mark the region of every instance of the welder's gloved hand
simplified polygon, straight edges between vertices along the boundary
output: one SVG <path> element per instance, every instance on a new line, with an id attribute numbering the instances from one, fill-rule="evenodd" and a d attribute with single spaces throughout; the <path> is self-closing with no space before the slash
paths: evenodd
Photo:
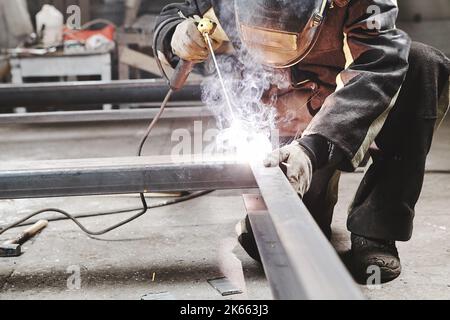
<path id="1" fill-rule="evenodd" d="M 208 58 L 209 54 L 208 46 L 203 36 L 198 29 L 194 19 L 187 19 L 178 25 L 173 35 L 171 43 L 172 50 L 174 54 L 184 60 L 196 62 L 203 62 Z M 222 43 L 211 38 L 211 42 L 214 50 L 220 47 Z"/>
<path id="2" fill-rule="evenodd" d="M 302 198 L 310 188 L 313 174 L 313 165 L 311 160 L 304 148 L 296 141 L 291 144 L 275 151 L 268 155 L 263 164 L 267 167 L 276 167 L 281 164 L 287 166 L 287 177 L 293 187 Z"/>

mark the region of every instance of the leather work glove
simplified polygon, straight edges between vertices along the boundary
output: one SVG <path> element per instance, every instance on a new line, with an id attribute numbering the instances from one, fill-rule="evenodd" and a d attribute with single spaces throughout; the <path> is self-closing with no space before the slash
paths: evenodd
<path id="1" fill-rule="evenodd" d="M 286 165 L 287 169 L 286 175 L 289 181 L 297 193 L 298 193 L 302 198 L 309 189 L 311 185 L 313 173 L 313 163 L 303 147 L 296 141 L 291 144 L 275 151 L 268 155 L 263 164 L 267 167 L 276 167 L 282 164 Z"/>
<path id="2" fill-rule="evenodd" d="M 203 36 L 198 29 L 194 19 L 186 19 L 177 26 L 172 38 L 171 45 L 173 53 L 177 56 L 184 60 L 196 62 L 202 62 L 208 59 L 209 53 L 208 46 Z M 211 38 L 211 41 L 214 51 L 221 46 L 222 42 L 215 40 Z"/>

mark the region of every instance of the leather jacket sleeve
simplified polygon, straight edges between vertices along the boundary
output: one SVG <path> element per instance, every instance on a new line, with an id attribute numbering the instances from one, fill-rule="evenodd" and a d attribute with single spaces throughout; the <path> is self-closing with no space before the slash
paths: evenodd
<path id="1" fill-rule="evenodd" d="M 305 132 L 303 136 L 320 136 L 330 141 L 344 153 L 346 159 L 340 170 L 353 170 L 360 164 L 372 143 L 381 130 L 388 115 L 395 103 L 408 69 L 408 59 L 411 42 L 406 33 L 397 29 L 395 25 L 398 13 L 397 0 L 352 0 L 348 5 L 348 11 L 344 31 L 344 47 L 347 63 L 346 68 L 338 76 L 338 87 L 335 93 L 331 94 L 325 101 L 322 108 L 314 118 Z"/>

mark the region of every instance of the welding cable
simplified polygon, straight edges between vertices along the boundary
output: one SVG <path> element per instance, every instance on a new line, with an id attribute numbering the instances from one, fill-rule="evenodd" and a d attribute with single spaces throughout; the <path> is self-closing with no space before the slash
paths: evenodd
<path id="1" fill-rule="evenodd" d="M 191 200 L 211 193 L 213 191 L 201 191 L 199 192 L 195 192 L 179 198 L 169 200 L 149 206 L 145 206 L 146 210 L 144 213 L 142 208 L 119 211 L 115 211 L 102 213 L 98 213 L 75 215 L 70 214 L 64 210 L 56 209 L 51 209 L 51 208 L 38 211 L 27 216 L 5 227 L 0 227 L 0 235 L 1 235 L 9 230 L 26 226 L 33 225 L 38 221 L 38 219 L 30 221 L 30 219 L 38 215 L 45 213 L 52 213 L 50 212 L 59 213 L 65 217 L 58 217 L 46 219 L 47 221 L 52 222 L 68 220 L 72 220 L 82 231 L 90 235 L 103 235 L 124 225 L 136 219 L 141 216 L 150 209 L 158 208 L 173 205 Z M 80 223 L 78 219 L 83 218 L 88 218 L 130 212 L 140 210 L 142 211 L 138 214 L 124 221 L 104 230 L 96 232 L 93 232 L 89 230 Z"/>
<path id="2" fill-rule="evenodd" d="M 143 148 L 145 145 L 151 133 L 163 114 L 170 99 L 173 93 L 173 89 L 169 89 L 169 90 L 162 104 L 158 113 L 148 127 L 139 145 L 138 151 L 137 152 L 137 156 L 140 157 L 142 156 Z"/>
<path id="3" fill-rule="evenodd" d="M 144 214 L 148 211 L 148 207 L 145 198 L 141 196 L 141 200 L 144 208 L 137 214 L 132 217 L 110 227 L 103 230 L 97 231 L 91 231 L 84 227 L 79 221 L 66 211 L 60 209 L 52 208 L 48 208 L 35 212 L 24 218 L 12 224 L 4 229 L 0 231 L 0 235 L 13 228 L 38 215 L 45 213 L 52 212 L 61 214 L 65 216 L 69 219 L 73 221 L 81 230 L 87 234 L 96 236 L 103 235 L 124 225 L 138 218 Z"/>
<path id="4" fill-rule="evenodd" d="M 162 30 L 165 27 L 170 23 L 180 20 L 180 17 L 176 17 L 168 19 L 163 23 L 162 23 L 158 26 L 154 32 L 152 47 L 153 51 L 154 58 L 160 71 L 161 75 L 161 77 L 165 79 L 167 82 L 169 86 L 170 84 L 170 79 L 166 72 L 165 71 L 161 61 L 159 57 L 157 46 L 157 41 Z"/>

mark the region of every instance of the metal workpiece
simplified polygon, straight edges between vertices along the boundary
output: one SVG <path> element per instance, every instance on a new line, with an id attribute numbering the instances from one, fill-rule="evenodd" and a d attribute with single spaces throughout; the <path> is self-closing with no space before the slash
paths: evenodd
<path id="1" fill-rule="evenodd" d="M 301 292 L 296 292 L 297 296 L 293 296 L 292 299 L 320 300 L 324 299 L 339 300 L 358 300 L 363 299 L 362 294 L 333 247 L 324 235 L 299 197 L 287 180 L 280 168 L 266 168 L 261 164 L 252 164 L 252 169 L 274 228 L 279 238 L 287 258 L 287 262 L 295 277 L 292 281 L 299 285 Z"/>
<path id="2" fill-rule="evenodd" d="M 149 120 L 154 118 L 160 110 L 156 108 L 146 108 L 144 109 L 111 110 L 76 111 L 42 112 L 4 114 L 0 114 L 0 124 L 41 124 L 64 123 L 92 122 L 109 121 L 122 121 Z M 168 107 L 160 119 L 202 118 L 213 116 L 209 108 L 200 106 L 195 107 Z"/>
<path id="3" fill-rule="evenodd" d="M 38 198 L 138 193 L 155 192 L 188 191 L 227 189 L 254 188 L 256 184 L 251 169 L 248 164 L 225 159 L 209 159 L 189 157 L 178 157 L 174 161 L 173 157 L 161 156 L 157 157 L 88 159 L 24 162 L 0 163 L 0 199 Z"/>
<path id="4" fill-rule="evenodd" d="M 100 81 L 78 82 L 44 83 L 14 85 L 8 84 L 4 85 L 0 85 L 0 107 L 58 107 L 82 105 L 135 103 L 162 102 L 167 93 L 168 85 L 164 80 L 134 80 L 114 81 L 104 82 Z M 171 101 L 201 101 L 201 90 L 199 82 L 188 82 L 184 88 L 174 93 Z"/>
<path id="5" fill-rule="evenodd" d="M 244 194 L 243 197 L 246 209 L 252 228 L 266 276 L 270 286 L 273 298 L 277 300 L 293 300 L 302 298 L 306 296 L 305 292 L 302 285 L 298 280 L 296 273 L 289 261 L 288 257 L 280 240 L 274 226 L 268 210 L 261 195 L 257 194 Z"/>

